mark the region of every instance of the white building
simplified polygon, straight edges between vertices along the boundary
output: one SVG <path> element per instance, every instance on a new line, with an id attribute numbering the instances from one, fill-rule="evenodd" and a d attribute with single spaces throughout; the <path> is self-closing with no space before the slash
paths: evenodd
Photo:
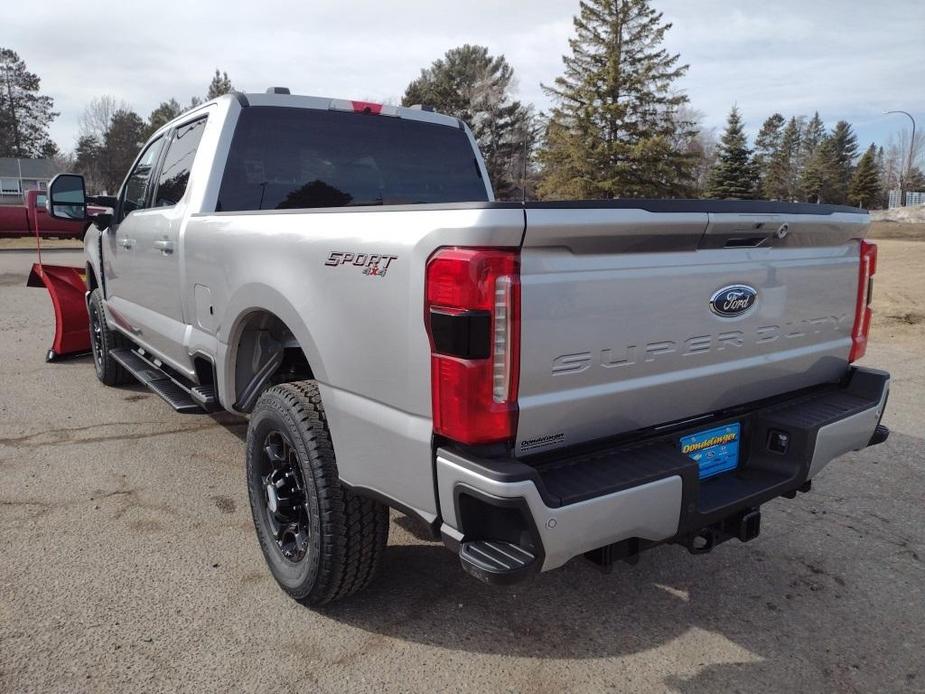
<path id="1" fill-rule="evenodd" d="M 25 193 L 31 190 L 38 190 L 45 191 L 50 180 L 57 172 L 54 162 L 50 159 L 23 159 L 0 157 L 0 205 L 22 205 Z"/>

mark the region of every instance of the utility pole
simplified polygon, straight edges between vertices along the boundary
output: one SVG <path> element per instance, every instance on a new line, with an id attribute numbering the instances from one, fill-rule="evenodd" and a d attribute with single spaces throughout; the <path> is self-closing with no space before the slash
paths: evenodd
<path id="1" fill-rule="evenodd" d="M 12 68 L 9 64 L 3 64 L 6 85 L 9 102 L 9 107 L 14 138 L 14 144 L 17 158 L 22 157 L 21 143 L 20 139 L 19 126 L 15 111 L 10 73 Z"/>
<path id="2" fill-rule="evenodd" d="M 916 125 L 915 120 L 911 114 L 902 110 L 892 110 L 883 113 L 886 114 L 904 114 L 912 121 L 912 128 L 909 147 L 909 152 L 906 176 L 901 178 L 900 183 L 900 206 L 905 206 L 905 183 L 911 179 L 913 162 L 913 155 L 915 143 L 915 133 Z"/>

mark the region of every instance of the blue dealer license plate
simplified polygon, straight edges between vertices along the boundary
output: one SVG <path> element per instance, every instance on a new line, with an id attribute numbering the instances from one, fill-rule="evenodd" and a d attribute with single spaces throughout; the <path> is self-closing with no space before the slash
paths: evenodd
<path id="1" fill-rule="evenodd" d="M 681 437 L 680 442 L 681 452 L 687 455 L 699 465 L 699 479 L 705 479 L 736 468 L 738 464 L 740 435 L 740 423 L 733 423 L 719 427 Z"/>

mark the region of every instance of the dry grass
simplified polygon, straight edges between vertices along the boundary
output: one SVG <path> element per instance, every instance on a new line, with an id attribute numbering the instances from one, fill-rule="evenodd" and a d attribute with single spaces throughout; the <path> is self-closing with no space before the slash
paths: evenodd
<path id="1" fill-rule="evenodd" d="M 875 240 L 888 239 L 915 241 L 925 241 L 925 223 L 885 222 L 873 222 L 868 237 Z"/>
<path id="2" fill-rule="evenodd" d="M 35 249 L 36 245 L 35 237 L 12 238 L 0 238 L 0 250 L 11 249 Z M 83 246 L 82 240 L 76 239 L 43 239 L 41 243 L 42 248 L 67 248 L 77 250 L 82 250 Z"/>
<path id="3" fill-rule="evenodd" d="M 873 300 L 874 319 L 870 339 L 877 341 L 889 340 L 916 344 L 925 354 L 925 271 L 925 224 L 906 226 L 919 228 L 906 230 L 908 240 L 873 235 L 878 245 L 878 262 L 874 285 Z"/>

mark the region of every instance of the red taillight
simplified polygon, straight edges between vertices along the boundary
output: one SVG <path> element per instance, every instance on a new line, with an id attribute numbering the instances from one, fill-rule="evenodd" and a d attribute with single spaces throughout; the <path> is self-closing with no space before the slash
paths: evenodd
<path id="1" fill-rule="evenodd" d="M 872 316 L 872 311 L 870 307 L 872 284 L 872 278 L 876 271 L 877 249 L 876 244 L 861 240 L 859 249 L 860 257 L 856 311 L 852 334 L 852 344 L 849 356 L 849 362 L 854 362 L 865 355 Z"/>
<path id="2" fill-rule="evenodd" d="M 436 252 L 429 260 L 426 268 L 425 319 L 430 339 L 433 416 L 435 432 L 455 441 L 467 444 L 493 443 L 513 439 L 516 430 L 519 365 L 520 318 L 519 257 L 517 250 L 465 248 L 444 248 Z"/>

